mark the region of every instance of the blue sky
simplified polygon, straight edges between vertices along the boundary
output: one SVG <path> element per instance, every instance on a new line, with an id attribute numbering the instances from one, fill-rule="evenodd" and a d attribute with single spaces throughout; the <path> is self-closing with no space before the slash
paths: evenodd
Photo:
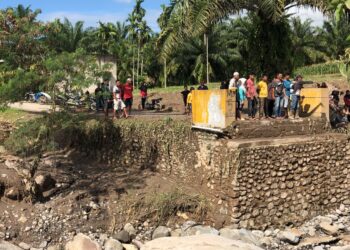
<path id="1" fill-rule="evenodd" d="M 15 6 L 19 4 L 26 6 L 30 5 L 34 9 L 41 9 L 42 13 L 38 18 L 44 21 L 50 21 L 56 18 L 62 18 L 66 17 L 73 22 L 81 20 L 85 21 L 85 26 L 97 26 L 98 21 L 109 22 L 124 21 L 134 6 L 135 0 L 0 0 L 0 8 L 5 8 L 11 6 Z M 145 0 L 143 5 L 147 12 L 146 19 L 149 25 L 153 30 L 158 31 L 157 19 L 161 13 L 161 4 L 167 4 L 170 0 Z M 304 20 L 308 18 L 312 19 L 316 25 L 321 25 L 323 21 L 322 14 L 309 9 L 293 9 L 292 12 L 297 14 Z"/>

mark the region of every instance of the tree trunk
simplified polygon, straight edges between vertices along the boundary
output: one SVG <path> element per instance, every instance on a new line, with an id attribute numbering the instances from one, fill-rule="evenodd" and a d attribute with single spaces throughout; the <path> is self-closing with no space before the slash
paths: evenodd
<path id="1" fill-rule="evenodd" d="M 144 56 L 142 52 L 141 57 L 141 76 L 143 76 L 143 75 L 144 71 L 143 73 L 144 61 Z"/>
<path id="2" fill-rule="evenodd" d="M 116 66 L 116 81 L 118 81 L 118 60 L 117 59 L 115 60 Z"/>
<path id="3" fill-rule="evenodd" d="M 140 39 L 138 42 L 138 51 L 137 66 L 137 89 L 139 85 L 139 79 L 140 63 Z"/>
<path id="4" fill-rule="evenodd" d="M 133 54 L 133 66 L 132 73 L 133 71 L 132 75 L 133 73 L 132 77 L 133 83 L 133 87 L 135 87 L 135 60 L 134 51 L 134 47 L 132 44 Z"/>
<path id="5" fill-rule="evenodd" d="M 207 75 L 207 85 L 209 85 L 209 41 L 208 36 L 206 33 L 204 36 L 206 47 L 206 69 L 207 73 L 206 71 Z"/>
<path id="6" fill-rule="evenodd" d="M 164 71 L 164 87 L 167 88 L 167 62 L 165 58 Z"/>

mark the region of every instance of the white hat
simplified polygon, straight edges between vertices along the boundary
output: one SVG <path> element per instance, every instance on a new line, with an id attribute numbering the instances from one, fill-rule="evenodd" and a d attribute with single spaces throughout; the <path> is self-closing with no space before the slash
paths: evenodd
<path id="1" fill-rule="evenodd" d="M 239 77 L 239 73 L 237 72 L 236 72 L 232 75 L 235 77 Z"/>

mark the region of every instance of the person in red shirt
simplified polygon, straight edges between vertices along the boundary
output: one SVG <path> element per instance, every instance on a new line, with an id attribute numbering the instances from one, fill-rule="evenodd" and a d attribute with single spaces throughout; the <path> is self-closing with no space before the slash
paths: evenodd
<path id="1" fill-rule="evenodd" d="M 130 78 L 128 78 L 125 85 L 124 84 L 123 91 L 123 95 L 124 101 L 128 114 L 129 115 L 130 115 L 133 102 L 133 90 L 132 79 Z"/>
<path id="2" fill-rule="evenodd" d="M 140 88 L 139 87 L 141 98 L 141 102 L 142 110 L 145 110 L 145 106 L 148 94 L 147 92 L 148 90 L 147 85 L 143 82 L 142 81 Z"/>

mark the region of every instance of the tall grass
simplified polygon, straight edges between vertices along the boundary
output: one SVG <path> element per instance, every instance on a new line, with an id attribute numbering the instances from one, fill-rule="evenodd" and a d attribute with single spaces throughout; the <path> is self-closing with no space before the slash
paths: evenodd
<path id="1" fill-rule="evenodd" d="M 320 64 L 316 64 L 303 67 L 299 68 L 295 70 L 295 73 L 300 74 L 304 76 L 317 75 L 323 75 L 340 74 L 339 66 L 340 62 L 338 61 L 332 61 L 334 62 L 329 62 Z"/>

